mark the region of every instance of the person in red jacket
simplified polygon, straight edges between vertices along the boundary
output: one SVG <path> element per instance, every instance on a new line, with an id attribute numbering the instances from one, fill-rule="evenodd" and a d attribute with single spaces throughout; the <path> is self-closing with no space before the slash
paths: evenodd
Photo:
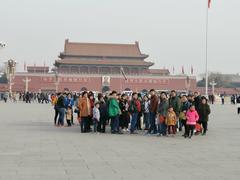
<path id="1" fill-rule="evenodd" d="M 156 121 L 156 117 L 158 106 L 159 100 L 154 89 L 151 89 L 150 92 L 151 97 L 150 102 L 150 127 L 148 131 L 149 134 L 156 134 L 157 132 Z"/>
<path id="2" fill-rule="evenodd" d="M 130 133 L 132 134 L 136 134 L 135 129 L 136 131 L 137 120 L 139 112 L 140 114 L 141 108 L 141 104 L 139 100 L 138 99 L 138 94 L 134 92 L 132 95 L 132 102 L 131 100 L 129 110 L 130 112 L 132 117 L 131 122 Z"/>

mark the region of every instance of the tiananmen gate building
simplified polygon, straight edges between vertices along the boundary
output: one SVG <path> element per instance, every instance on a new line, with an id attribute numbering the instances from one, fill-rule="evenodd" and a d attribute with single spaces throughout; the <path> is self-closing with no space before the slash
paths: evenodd
<path id="1" fill-rule="evenodd" d="M 64 50 L 60 54 L 57 60 L 55 60 L 53 69 L 50 73 L 49 67 L 41 66 L 27 66 L 27 72 L 17 72 L 14 77 L 12 91 L 23 91 L 27 90 L 33 92 L 49 92 L 62 91 L 67 88 L 71 91 L 78 91 L 86 90 L 99 91 L 99 92 L 112 90 L 123 91 L 125 90 L 140 91 L 152 88 L 160 90 L 170 90 L 175 89 L 179 91 L 196 90 L 196 76 L 178 75 L 171 75 L 168 69 L 150 69 L 155 64 L 152 62 L 147 60 L 149 56 L 141 52 L 138 41 L 132 44 L 117 44 L 95 43 L 83 43 L 71 42 L 67 39 L 65 41 Z"/>

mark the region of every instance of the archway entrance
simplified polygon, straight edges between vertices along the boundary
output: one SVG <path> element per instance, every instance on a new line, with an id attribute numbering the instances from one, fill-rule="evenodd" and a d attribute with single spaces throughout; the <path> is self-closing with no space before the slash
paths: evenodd
<path id="1" fill-rule="evenodd" d="M 144 89 L 141 91 L 143 94 L 147 94 L 148 92 L 148 90 Z"/>
<path id="2" fill-rule="evenodd" d="M 110 91 L 110 90 L 109 86 L 103 86 L 102 89 L 103 94 L 104 93 L 108 91 Z"/>
<path id="3" fill-rule="evenodd" d="M 79 90 L 82 91 L 87 91 L 87 88 L 85 87 L 83 87 Z"/>

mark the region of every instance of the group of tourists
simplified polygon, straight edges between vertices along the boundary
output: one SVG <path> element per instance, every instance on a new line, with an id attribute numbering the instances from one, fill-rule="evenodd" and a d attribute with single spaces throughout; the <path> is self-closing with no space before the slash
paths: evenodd
<path id="1" fill-rule="evenodd" d="M 142 132 L 147 135 L 170 136 L 174 136 L 179 132 L 185 131 L 181 135 L 186 138 L 192 138 L 193 135 L 207 135 L 209 115 L 211 112 L 208 104 L 208 100 L 197 92 L 191 95 L 178 95 L 176 91 L 172 90 L 170 94 L 162 91 L 159 95 L 153 88 L 146 94 L 144 94 L 133 92 L 131 96 L 113 91 L 109 94 L 98 94 L 97 97 L 94 93 L 85 91 L 76 96 L 68 92 L 55 94 L 50 97 L 55 111 L 54 124 L 58 127 L 72 126 L 74 123 L 74 113 L 76 113 L 78 121 L 80 125 L 82 134 L 91 132 L 100 133 L 106 133 L 106 125 L 110 125 L 110 130 L 112 134 L 121 134 L 129 132 L 131 134 L 136 134 Z"/>

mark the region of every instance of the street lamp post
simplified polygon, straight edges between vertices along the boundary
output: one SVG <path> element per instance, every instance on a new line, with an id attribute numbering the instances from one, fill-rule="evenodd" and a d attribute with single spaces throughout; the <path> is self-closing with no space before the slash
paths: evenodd
<path id="1" fill-rule="evenodd" d="M 212 87 L 212 95 L 215 95 L 215 87 L 217 84 L 214 79 L 210 84 Z"/>
<path id="2" fill-rule="evenodd" d="M 12 93 L 12 86 L 14 83 L 12 81 L 15 74 L 16 66 L 17 62 L 16 64 L 16 61 L 10 59 L 9 61 L 8 59 L 7 66 L 7 76 L 9 83 L 9 94 L 11 97 Z"/>
<path id="3" fill-rule="evenodd" d="M 32 80 L 27 77 L 24 79 L 23 78 L 23 82 L 25 82 L 25 93 L 27 93 L 29 88 L 28 89 L 29 85 L 29 82 Z"/>
<path id="4" fill-rule="evenodd" d="M 190 93 L 191 81 L 189 76 L 187 76 L 185 81 L 185 85 L 187 93 L 189 94 Z"/>

